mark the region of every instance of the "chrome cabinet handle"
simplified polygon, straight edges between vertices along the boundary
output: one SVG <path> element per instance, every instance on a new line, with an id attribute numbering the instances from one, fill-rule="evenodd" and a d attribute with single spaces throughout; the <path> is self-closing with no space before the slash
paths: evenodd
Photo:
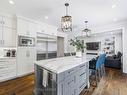
<path id="1" fill-rule="evenodd" d="M 79 75 L 81 76 L 85 74 L 85 72 L 81 74 Z"/>
<path id="2" fill-rule="evenodd" d="M 83 65 L 81 66 L 79 67 L 81 68 L 86 66 L 87 65 Z"/>
<path id="3" fill-rule="evenodd" d="M 30 57 L 30 51 L 26 51 L 26 57 Z"/>
<path id="4" fill-rule="evenodd" d="M 83 83 L 79 88 L 80 88 L 87 83 Z"/>
<path id="5" fill-rule="evenodd" d="M 72 71 L 68 71 L 69 74 L 75 70 L 70 70 Z"/>
<path id="6" fill-rule="evenodd" d="M 70 80 L 72 81 L 68 82 L 68 85 L 74 81 L 75 80 Z"/>
<path id="7" fill-rule="evenodd" d="M 3 46 L 4 44 L 4 39 L 2 42 Z"/>

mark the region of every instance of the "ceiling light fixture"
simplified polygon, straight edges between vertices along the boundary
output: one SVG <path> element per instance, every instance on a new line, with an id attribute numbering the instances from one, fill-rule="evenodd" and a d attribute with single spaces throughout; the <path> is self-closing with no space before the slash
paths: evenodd
<path id="1" fill-rule="evenodd" d="M 43 17 L 47 20 L 48 18 L 48 16 Z"/>
<path id="2" fill-rule="evenodd" d="M 61 28 L 63 32 L 68 32 L 72 31 L 72 17 L 68 15 L 68 9 L 69 3 L 65 3 L 66 11 L 66 15 L 64 16 L 62 16 L 61 21 Z"/>
<path id="3" fill-rule="evenodd" d="M 13 5 L 15 4 L 14 1 L 10 0 L 9 1 L 9 3 Z"/>
<path id="4" fill-rule="evenodd" d="M 114 18 L 113 21 L 116 22 L 117 20 L 117 18 Z"/>
<path id="5" fill-rule="evenodd" d="M 112 4 L 112 8 L 116 8 L 116 7 L 115 3 L 113 6 Z"/>
<path id="6" fill-rule="evenodd" d="M 88 21 L 85 21 L 85 25 L 86 27 L 83 31 L 82 29 L 83 35 L 84 36 L 89 37 L 91 32 L 90 28 L 89 30 L 87 26 Z M 85 33 L 85 34 L 84 35 L 84 33 Z"/>

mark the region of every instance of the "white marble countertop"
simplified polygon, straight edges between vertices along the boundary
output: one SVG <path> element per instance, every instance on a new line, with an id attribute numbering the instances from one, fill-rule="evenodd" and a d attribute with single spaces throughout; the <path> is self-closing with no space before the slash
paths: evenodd
<path id="1" fill-rule="evenodd" d="M 92 58 L 87 56 L 86 58 L 78 58 L 74 56 L 70 56 L 72 57 L 63 57 L 59 58 L 49 59 L 45 60 L 37 61 L 34 63 L 42 67 L 51 71 L 55 73 L 60 73 L 72 68 L 80 65 L 91 60 Z"/>

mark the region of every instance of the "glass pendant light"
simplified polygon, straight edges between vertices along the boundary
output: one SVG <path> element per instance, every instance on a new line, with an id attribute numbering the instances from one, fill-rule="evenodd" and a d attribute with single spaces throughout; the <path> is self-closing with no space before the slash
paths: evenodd
<path id="1" fill-rule="evenodd" d="M 63 32 L 68 32 L 72 31 L 72 17 L 68 15 L 68 8 L 69 4 L 67 3 L 65 3 L 66 11 L 66 15 L 61 18 L 61 28 Z"/>

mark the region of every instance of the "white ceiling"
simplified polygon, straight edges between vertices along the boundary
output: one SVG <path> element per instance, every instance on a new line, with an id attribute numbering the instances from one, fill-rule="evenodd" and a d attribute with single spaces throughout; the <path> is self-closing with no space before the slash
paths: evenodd
<path id="1" fill-rule="evenodd" d="M 5 12 L 13 14 L 17 14 L 25 16 L 30 18 L 48 23 L 59 27 L 60 25 L 60 18 L 65 15 L 65 8 L 64 3 L 66 2 L 70 2 L 69 13 L 73 18 L 73 26 L 79 28 L 83 28 L 84 26 L 84 21 L 87 20 L 89 21 L 89 25 L 92 26 L 101 25 L 116 22 L 116 20 L 117 18 L 117 21 L 122 21 L 127 19 L 127 10 L 126 12 L 127 6 L 127 0 L 13 0 L 15 3 L 15 5 L 11 5 L 9 2 L 9 0 L 0 0 L 0 12 Z M 112 8 L 112 4 L 113 5 L 115 4 L 116 8 Z M 43 17 L 48 16 L 49 20 L 48 18 L 47 20 Z M 113 21 L 114 19 L 115 21 Z"/>

